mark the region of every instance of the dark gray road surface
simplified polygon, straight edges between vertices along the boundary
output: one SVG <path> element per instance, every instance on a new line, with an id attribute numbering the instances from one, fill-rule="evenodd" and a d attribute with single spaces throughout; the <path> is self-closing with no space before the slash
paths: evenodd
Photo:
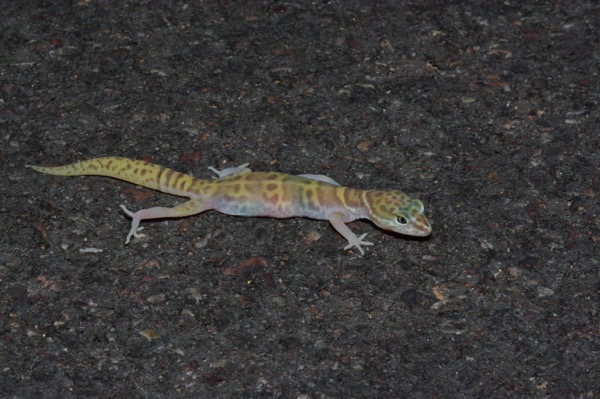
<path id="1" fill-rule="evenodd" d="M 286 398 L 599 397 L 600 166 L 600 6 L 595 1 L 410 1 L 356 2 L 78 1 L 5 1 L 0 12 L 0 157 L 2 176 L 0 187 L 0 398 Z M 255 170 L 326 174 L 345 185 L 368 189 L 401 189 L 424 202 L 435 231 L 429 239 L 412 239 L 382 232 L 369 222 L 354 222 L 350 227 L 376 242 L 363 257 L 343 249 L 345 241 L 325 222 L 302 219 L 287 220 L 235 218 L 212 212 L 186 219 L 145 223 L 147 237 L 124 246 L 129 221 L 118 208 L 121 203 L 133 209 L 177 203 L 181 200 L 110 179 L 95 177 L 62 178 L 36 174 L 25 164 L 60 164 L 109 154 L 148 160 L 208 179 L 208 166 L 227 167 L 249 162 Z"/>

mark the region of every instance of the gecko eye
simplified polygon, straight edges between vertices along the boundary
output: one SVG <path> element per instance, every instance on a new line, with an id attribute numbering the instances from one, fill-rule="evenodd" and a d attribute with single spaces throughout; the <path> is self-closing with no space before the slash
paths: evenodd
<path id="1" fill-rule="evenodd" d="M 398 223 L 401 225 L 406 225 L 408 223 L 407 219 L 402 216 L 398 216 L 397 219 Z"/>

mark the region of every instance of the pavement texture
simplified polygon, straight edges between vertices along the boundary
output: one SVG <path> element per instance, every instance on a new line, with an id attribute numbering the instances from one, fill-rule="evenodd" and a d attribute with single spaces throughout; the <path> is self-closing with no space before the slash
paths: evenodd
<path id="1" fill-rule="evenodd" d="M 600 172 L 600 5 L 594 1 L 315 1 L 311 2 L 157 1 L 10 1 L 0 10 L 0 164 L 0 398 L 364 398 L 527 397 L 600 398 Z M 327 175 L 345 185 L 366 189 L 399 189 L 423 201 L 434 230 L 429 238 L 417 239 L 384 232 L 365 220 L 349 226 L 376 243 L 363 255 L 343 249 L 345 241 L 326 221 L 233 217 L 211 212 L 183 219 L 143 223 L 147 237 L 123 244 L 130 225 L 119 204 L 135 209 L 178 204 L 182 200 L 106 177 L 48 177 L 24 167 L 29 164 L 56 165 L 107 155 L 142 159 L 208 179 L 208 165 L 223 168 L 249 162 L 254 170 Z"/>

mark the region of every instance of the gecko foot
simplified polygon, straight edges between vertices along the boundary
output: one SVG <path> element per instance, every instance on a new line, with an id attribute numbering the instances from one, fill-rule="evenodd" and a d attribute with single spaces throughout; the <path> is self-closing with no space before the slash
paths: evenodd
<path id="1" fill-rule="evenodd" d="M 353 242 L 349 243 L 346 247 L 343 248 L 346 250 L 353 248 L 351 247 L 356 247 L 362 255 L 364 255 L 364 251 L 361 246 L 362 245 L 368 246 L 375 245 L 371 242 L 365 241 L 362 240 L 366 237 L 367 233 L 366 233 L 358 237 L 357 237 L 355 242 Z"/>
<path id="2" fill-rule="evenodd" d="M 132 218 L 131 227 L 126 239 L 125 244 L 129 243 L 132 237 L 137 238 L 141 238 L 145 237 L 145 234 L 139 233 L 144 228 L 139 226 L 141 220 L 139 216 L 135 213 L 127 209 L 124 205 L 119 205 L 125 213 Z"/>

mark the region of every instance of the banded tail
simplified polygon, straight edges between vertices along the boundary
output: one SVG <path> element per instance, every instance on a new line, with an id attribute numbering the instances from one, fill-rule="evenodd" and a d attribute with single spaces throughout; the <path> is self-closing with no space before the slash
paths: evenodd
<path id="1" fill-rule="evenodd" d="M 137 160 L 120 157 L 104 157 L 81 161 L 67 165 L 54 167 L 32 166 L 27 166 L 37 171 L 46 174 L 64 176 L 74 176 L 93 175 L 110 177 L 125 181 L 148 188 L 175 195 L 182 196 L 189 196 L 190 188 L 200 180 L 190 176 L 159 165 Z"/>

